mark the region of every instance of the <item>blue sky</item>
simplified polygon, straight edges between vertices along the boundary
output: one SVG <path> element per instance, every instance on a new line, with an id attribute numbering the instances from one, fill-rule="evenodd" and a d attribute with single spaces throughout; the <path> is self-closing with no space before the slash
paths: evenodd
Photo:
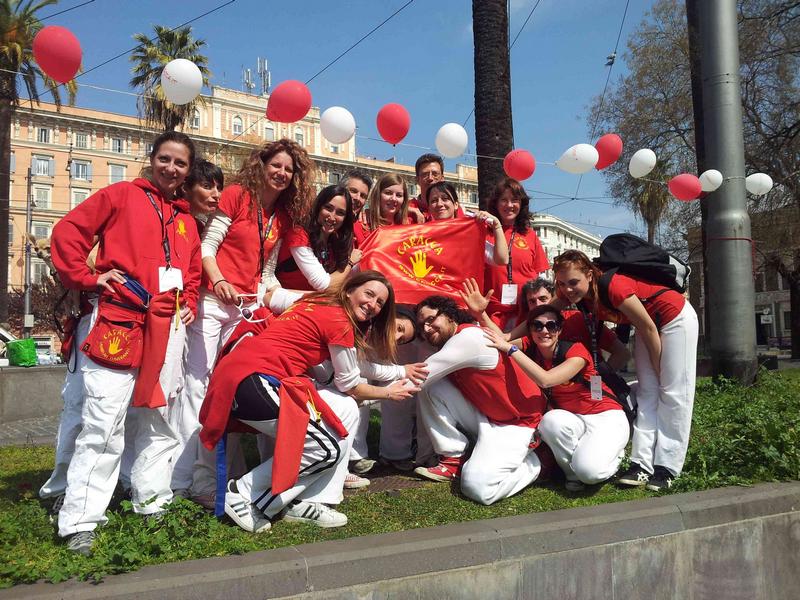
<path id="1" fill-rule="evenodd" d="M 575 195 L 579 178 L 550 166 L 570 145 L 590 141 L 585 109 L 593 96 L 601 93 L 607 74 L 606 57 L 615 48 L 626 0 L 542 0 L 512 50 L 512 107 L 516 147 L 530 150 L 538 160 L 535 174 L 524 184 L 533 197 L 533 209 L 556 215 L 602 236 L 622 230 L 642 231 L 641 226 L 626 209 L 613 206 L 601 174 L 595 171 L 583 176 L 578 194 L 595 202 L 575 201 L 553 206 Z M 433 147 L 436 130 L 446 122 L 464 122 L 473 105 L 473 65 L 471 7 L 470 0 L 417 0 L 310 84 L 314 105 L 323 109 L 341 104 L 353 113 L 358 124 L 357 153 L 412 163 L 423 150 L 413 146 Z M 401 6 L 407 0 L 366 0 L 273 2 L 261 0 L 239 0 L 191 24 L 195 36 L 206 40 L 213 84 L 241 89 L 241 68 L 255 69 L 257 56 L 268 58 L 273 86 L 287 79 L 307 80 L 322 67 Z M 82 43 L 85 71 L 134 45 L 131 37 L 138 32 L 152 33 L 153 24 L 174 27 L 222 4 L 225 0 L 160 1 L 98 0 L 44 22 L 69 27 Z M 374 121 L 377 112 L 386 102 L 401 102 L 411 114 L 411 132 L 397 148 L 367 138 L 379 138 Z M 78 79 L 83 83 L 129 92 L 130 64 L 125 56 Z M 83 88 L 78 91 L 78 105 L 135 115 L 135 98 L 129 95 Z M 627 38 L 651 6 L 651 0 L 631 0 L 623 26 L 617 61 L 612 72 L 612 81 L 626 71 L 622 56 Z M 511 36 L 515 35 L 537 0 L 511 0 Z M 64 1 L 43 11 L 43 16 L 81 3 Z M 471 118 L 466 127 L 474 152 L 474 122 Z M 475 159 L 462 157 L 459 162 L 471 162 Z"/>

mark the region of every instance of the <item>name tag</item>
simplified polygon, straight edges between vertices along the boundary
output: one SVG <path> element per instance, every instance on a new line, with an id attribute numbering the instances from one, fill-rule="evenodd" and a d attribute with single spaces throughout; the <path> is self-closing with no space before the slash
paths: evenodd
<path id="1" fill-rule="evenodd" d="M 502 284 L 501 297 L 501 304 L 506 305 L 512 305 L 516 303 L 518 294 L 518 284 L 507 284 Z"/>
<path id="2" fill-rule="evenodd" d="M 590 376 L 590 392 L 592 400 L 601 401 L 603 396 L 602 387 L 602 378 L 598 375 Z"/>
<path id="3" fill-rule="evenodd" d="M 183 290 L 183 282 L 181 270 L 176 268 L 159 267 L 159 293 L 166 292 L 174 289 Z"/>

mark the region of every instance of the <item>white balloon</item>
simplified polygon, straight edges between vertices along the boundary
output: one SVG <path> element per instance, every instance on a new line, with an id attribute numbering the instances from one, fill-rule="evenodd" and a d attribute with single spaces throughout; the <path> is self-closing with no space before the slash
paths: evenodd
<path id="1" fill-rule="evenodd" d="M 169 101 L 177 105 L 183 105 L 193 101 L 199 95 L 203 82 L 202 74 L 197 66 L 189 60 L 180 58 L 171 61 L 163 68 L 161 76 L 161 84 L 164 94 Z"/>
<path id="2" fill-rule="evenodd" d="M 435 139 L 435 144 L 438 151 L 446 158 L 454 158 L 463 154 L 467 147 L 468 143 L 468 135 L 465 129 L 460 125 L 456 123 L 447 123 L 440 128 L 437 133 Z"/>
<path id="3" fill-rule="evenodd" d="M 641 149 L 634 153 L 629 162 L 629 172 L 631 176 L 638 179 L 647 175 L 653 170 L 657 162 L 657 157 L 653 151 L 645 148 L 646 149 Z"/>
<path id="4" fill-rule="evenodd" d="M 712 192 L 718 189 L 721 185 L 723 181 L 723 175 L 718 170 L 710 169 L 702 173 L 699 177 L 701 184 L 702 192 Z"/>
<path id="5" fill-rule="evenodd" d="M 355 120 L 352 114 L 345 108 L 338 106 L 334 106 L 325 110 L 320 117 L 320 126 L 322 135 L 332 144 L 341 144 L 346 142 L 354 136 L 356 125 Z"/>
<path id="6" fill-rule="evenodd" d="M 592 145 L 584 143 L 580 143 L 573 146 L 566 150 L 559 159 L 555 163 L 557 167 L 566 172 L 576 174 L 582 174 L 587 172 L 594 168 L 599 159 L 599 154 L 596 148 Z"/>
<path id="7" fill-rule="evenodd" d="M 746 188 L 748 192 L 755 196 L 760 196 L 769 192 L 773 186 L 773 181 L 771 177 L 764 173 L 755 173 L 746 177 Z"/>

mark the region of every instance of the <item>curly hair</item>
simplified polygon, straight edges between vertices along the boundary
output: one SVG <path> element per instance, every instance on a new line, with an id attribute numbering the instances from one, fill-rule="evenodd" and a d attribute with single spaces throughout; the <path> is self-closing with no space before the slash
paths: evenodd
<path id="1" fill-rule="evenodd" d="M 384 189 L 394 185 L 401 185 L 403 190 L 403 195 L 404 199 L 401 208 L 395 215 L 393 224 L 402 224 L 406 222 L 408 214 L 409 195 L 406 183 L 404 179 L 398 175 L 393 173 L 387 173 L 382 176 L 371 190 L 368 199 L 368 222 L 371 229 L 376 229 L 380 227 L 381 223 L 381 194 Z"/>
<path id="2" fill-rule="evenodd" d="M 451 298 L 439 295 L 432 295 L 419 302 L 415 307 L 414 311 L 418 314 L 421 308 L 429 308 L 447 317 L 457 324 L 475 323 L 475 321 L 469 313 L 459 308 L 455 301 Z"/>
<path id="3" fill-rule="evenodd" d="M 514 198 L 520 201 L 520 210 L 514 221 L 513 227 L 514 231 L 520 234 L 526 234 L 529 229 L 529 217 L 530 219 L 529 205 L 530 199 L 522 186 L 517 180 L 507 177 L 505 177 L 496 184 L 487 203 L 487 211 L 494 216 L 500 219 L 498 207 L 498 203 L 500 199 L 507 190 L 510 190 Z"/>
<path id="4" fill-rule="evenodd" d="M 290 216 L 294 225 L 302 226 L 307 220 L 312 200 L 314 196 L 313 185 L 315 178 L 316 166 L 304 148 L 295 142 L 286 138 L 267 143 L 254 149 L 233 178 L 233 183 L 237 183 L 251 195 L 251 212 L 255 212 L 257 203 L 265 188 L 264 168 L 275 155 L 281 152 L 287 153 L 292 159 L 294 170 L 289 186 L 279 194 L 276 205 L 284 208 Z"/>

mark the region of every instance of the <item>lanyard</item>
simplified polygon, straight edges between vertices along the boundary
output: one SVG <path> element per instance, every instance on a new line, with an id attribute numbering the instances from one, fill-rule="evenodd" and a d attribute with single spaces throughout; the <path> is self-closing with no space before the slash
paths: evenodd
<path id="1" fill-rule="evenodd" d="M 167 227 L 172 224 L 177 213 L 177 208 L 173 206 L 173 211 L 165 225 L 163 215 L 149 190 L 144 190 L 150 202 L 159 218 L 161 224 L 162 242 L 162 246 L 164 253 L 167 268 L 171 268 L 171 251 L 167 231 Z"/>
<path id="2" fill-rule="evenodd" d="M 507 275 L 507 279 L 509 284 L 513 283 L 512 257 L 513 251 L 513 244 L 516 231 L 512 230 L 508 247 L 508 254 Z"/>
<path id="3" fill-rule="evenodd" d="M 259 206 L 257 213 L 258 228 L 260 245 L 259 262 L 259 274 L 263 273 L 265 261 L 264 248 L 264 243 L 269 237 L 273 224 L 276 213 L 274 210 L 268 221 L 266 233 L 263 230 L 263 208 Z"/>
<path id="4" fill-rule="evenodd" d="M 581 301 L 576 305 L 583 317 L 587 328 L 590 333 L 590 341 L 592 358 L 595 365 L 595 369 L 599 369 L 598 352 L 598 332 L 597 321 L 594 316 L 587 310 Z"/>

